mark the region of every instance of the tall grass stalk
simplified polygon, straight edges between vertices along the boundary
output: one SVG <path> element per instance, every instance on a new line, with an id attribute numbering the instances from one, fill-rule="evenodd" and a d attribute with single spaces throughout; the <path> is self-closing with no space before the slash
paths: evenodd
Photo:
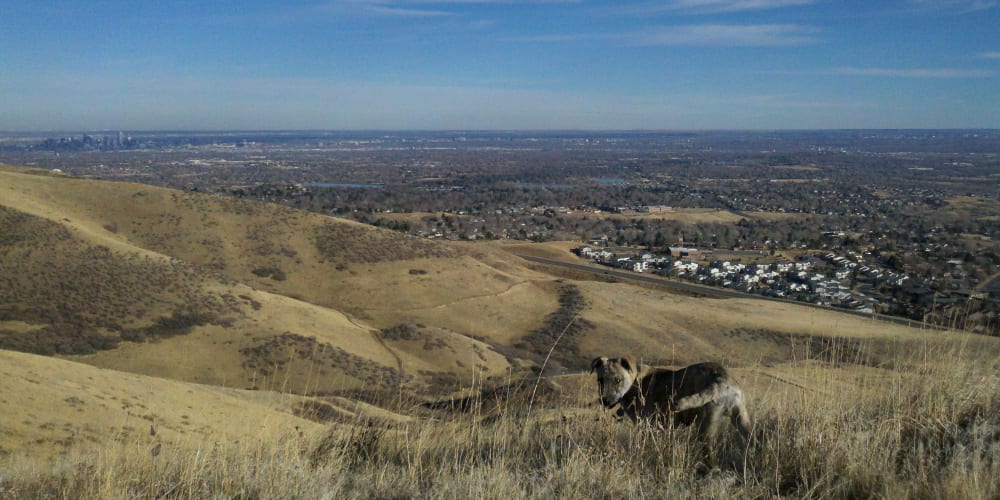
<path id="1" fill-rule="evenodd" d="M 800 373 L 818 378 L 837 373 L 852 380 L 848 390 L 804 390 L 793 386 L 756 395 L 750 402 L 755 419 L 753 437 L 746 443 L 730 429 L 709 461 L 690 428 L 666 429 L 615 421 L 604 409 L 587 404 L 593 395 L 578 396 L 575 404 L 565 405 L 559 398 L 539 398 L 531 415 L 513 406 L 530 404 L 524 396 L 495 405 L 506 410 L 492 415 L 485 410 L 400 422 L 361 418 L 335 424 L 320 436 L 286 433 L 219 443 L 211 439 L 166 443 L 158 455 L 151 454 L 149 438 L 82 449 L 54 463 L 10 456 L 0 463 L 0 498 L 359 498 L 382 497 L 478 498 L 757 497 L 835 498 L 1000 498 L 1000 378 L 977 362 L 961 361 L 957 350 L 899 355 L 892 369 L 872 367 L 859 351 L 837 352 L 834 345 L 824 359 L 802 362 Z"/>

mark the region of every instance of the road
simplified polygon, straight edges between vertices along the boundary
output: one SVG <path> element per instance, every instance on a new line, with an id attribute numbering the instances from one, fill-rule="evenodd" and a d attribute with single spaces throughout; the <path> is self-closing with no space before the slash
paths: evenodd
<path id="1" fill-rule="evenodd" d="M 672 280 L 657 276 L 618 270 L 610 268 L 570 263 L 562 261 L 526 255 L 518 255 L 524 259 L 531 262 L 609 276 L 622 279 L 650 283 L 660 286 L 686 292 L 715 297 L 763 300 L 793 304 L 827 310 L 906 326 L 933 329 L 942 329 L 905 318 L 875 314 L 862 313 L 840 308 L 833 307 L 747 293 L 731 290 Z"/>
<path id="2" fill-rule="evenodd" d="M 762 297 L 730 290 L 671 280 L 659 276 L 618 270 L 602 266 L 598 267 L 582 264 L 575 264 L 562 261 L 538 257 L 521 255 L 520 257 L 531 262 L 555 266 L 636 281 L 651 283 L 682 291 L 704 295 L 727 298 L 762 298 Z"/>

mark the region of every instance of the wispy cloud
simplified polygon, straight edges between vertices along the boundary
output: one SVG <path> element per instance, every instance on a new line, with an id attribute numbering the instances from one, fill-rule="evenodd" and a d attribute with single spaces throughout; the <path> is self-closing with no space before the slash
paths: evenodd
<path id="1" fill-rule="evenodd" d="M 987 78 L 997 75 L 993 71 L 974 69 L 936 68 L 914 68 L 908 69 L 867 67 L 869 68 L 842 67 L 831 70 L 828 74 L 855 76 L 889 77 L 902 78 L 930 78 L 945 79 L 968 78 Z"/>
<path id="2" fill-rule="evenodd" d="M 454 15 L 451 12 L 439 10 L 419 9 L 397 7 L 377 4 L 368 6 L 368 10 L 373 13 L 382 15 L 408 17 L 437 17 Z"/>
<path id="3" fill-rule="evenodd" d="M 545 34 L 517 36 L 502 38 L 501 41 L 518 42 L 530 42 L 553 43 L 599 40 L 623 39 L 624 35 L 612 34 L 572 34 L 568 33 L 566 34 Z"/>
<path id="4" fill-rule="evenodd" d="M 820 40 L 814 36 L 818 30 L 814 27 L 798 25 L 739 25 L 706 24 L 702 25 L 663 26 L 622 33 L 610 33 L 544 34 L 513 37 L 507 40 L 518 42 L 549 42 L 554 43 L 588 41 L 603 41 L 636 47 L 677 46 L 735 47 L 744 46 L 792 46 L 814 43 Z"/>
<path id="5" fill-rule="evenodd" d="M 455 15 L 457 12 L 448 9 L 448 6 L 457 7 L 467 5 L 497 5 L 543 3 L 547 4 L 570 3 L 576 3 L 582 0 L 345 0 L 335 0 L 323 6 L 326 10 L 341 9 L 347 5 L 365 13 L 389 16 L 408 17 L 438 17 Z"/>
<path id="6" fill-rule="evenodd" d="M 971 13 L 1000 7 L 1000 1 L 994 0 L 910 0 L 910 3 L 920 8 L 938 10 L 949 11 L 961 13 Z"/>
<path id="7" fill-rule="evenodd" d="M 425 18 L 451 16 L 453 12 L 440 8 L 426 8 L 420 5 L 390 0 L 331 0 L 313 6 L 307 13 L 313 17 L 334 15 L 341 16 L 372 16 Z"/>
<path id="8" fill-rule="evenodd" d="M 718 13 L 772 9 L 803 5 L 811 4 L 814 0 L 675 0 L 662 5 L 668 9 L 686 11 L 694 13 Z"/>
<path id="9" fill-rule="evenodd" d="M 494 26 L 497 24 L 496 20 L 490 19 L 479 19 L 468 23 L 468 28 L 475 30 L 479 30 L 489 28 Z"/>
<path id="10" fill-rule="evenodd" d="M 1000 51 L 994 51 L 990 52 L 983 52 L 979 54 L 978 53 L 978 58 L 985 59 L 1000 59 Z"/>
<path id="11" fill-rule="evenodd" d="M 580 3 L 584 0 L 396 0 L 401 3 L 418 4 L 557 4 Z"/>
<path id="12" fill-rule="evenodd" d="M 699 46 L 792 46 L 814 43 L 819 40 L 814 36 L 817 30 L 812 27 L 799 25 L 777 24 L 747 25 L 706 24 L 696 25 L 661 27 L 635 33 L 626 37 L 630 44 L 640 46 L 667 46 L 676 45 Z"/>
<path id="13" fill-rule="evenodd" d="M 627 3 L 608 8 L 603 10 L 611 14 L 622 15 L 647 15 L 663 13 L 702 14 L 718 14 L 775 9 L 813 4 L 815 0 L 671 0 L 636 3 Z"/>
<path id="14" fill-rule="evenodd" d="M 364 13 L 387 16 L 406 17 L 434 17 L 449 16 L 453 13 L 446 10 L 438 9 L 424 8 L 411 2 L 403 2 L 388 0 L 350 0 L 346 2 L 335 2 L 327 4 L 327 7 L 331 9 L 340 9 L 349 6 L 355 9 L 360 13 Z"/>
<path id="15" fill-rule="evenodd" d="M 528 4 L 550 4 L 577 3 L 582 0 L 346 0 L 346 2 L 336 2 L 350 4 L 376 6 L 395 11 L 404 11 L 446 13 L 451 13 L 443 8 L 449 5 L 453 6 L 472 5 L 505 5 Z"/>
<path id="16" fill-rule="evenodd" d="M 749 95 L 740 97 L 730 98 L 727 102 L 736 105 L 754 106 L 760 108 L 809 109 L 815 109 L 819 110 L 834 109 L 859 108 L 871 106 L 871 102 L 863 100 L 821 99 L 804 99 L 789 95 Z M 715 98 L 722 100 L 721 96 Z"/>

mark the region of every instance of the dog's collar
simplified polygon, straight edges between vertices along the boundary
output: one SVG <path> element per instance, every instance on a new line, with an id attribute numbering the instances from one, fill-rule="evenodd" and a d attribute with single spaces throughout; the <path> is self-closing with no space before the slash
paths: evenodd
<path id="1" fill-rule="evenodd" d="M 637 382 L 638 381 L 633 381 L 628 390 L 613 404 L 608 408 L 614 408 L 617 404 L 618 408 L 616 415 L 620 417 L 624 415 L 628 407 L 635 406 L 638 399 L 642 398 L 641 391 Z"/>

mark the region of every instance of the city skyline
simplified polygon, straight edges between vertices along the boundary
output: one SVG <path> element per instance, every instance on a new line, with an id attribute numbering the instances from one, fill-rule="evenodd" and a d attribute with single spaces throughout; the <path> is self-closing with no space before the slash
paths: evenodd
<path id="1" fill-rule="evenodd" d="M 128 2 L 52 3 L 5 2 L 0 31 L 0 130 L 54 130 L 503 129 L 825 129 L 848 128 L 1000 128 L 1000 2 L 989 0 L 901 0 L 881 3 L 798 0 L 671 0 L 656 2 L 445 0 L 353 0 L 272 5 L 267 2 Z"/>

